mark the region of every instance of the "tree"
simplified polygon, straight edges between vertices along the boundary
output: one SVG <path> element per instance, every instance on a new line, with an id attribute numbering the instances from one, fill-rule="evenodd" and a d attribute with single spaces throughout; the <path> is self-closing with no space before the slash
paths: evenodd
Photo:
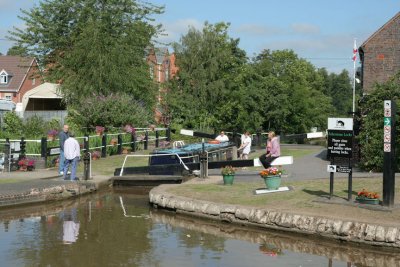
<path id="1" fill-rule="evenodd" d="M 93 95 L 106 95 L 125 92 L 147 105 L 150 110 L 155 98 L 155 88 L 148 74 L 145 58 L 145 49 L 150 45 L 151 39 L 159 33 L 160 25 L 154 26 L 151 17 L 162 12 L 162 8 L 153 5 L 132 0 L 110 0 L 106 1 L 94 0 L 76 0 L 64 1 L 48 0 L 27 11 L 23 11 L 24 16 L 19 17 L 26 23 L 26 28 L 22 29 L 15 28 L 11 33 L 13 40 L 27 48 L 29 53 L 37 57 L 41 65 L 46 69 L 45 76 L 48 81 L 62 83 L 60 89 L 67 103 L 78 108 L 89 98 Z"/>
<path id="2" fill-rule="evenodd" d="M 20 56 L 24 57 L 28 56 L 28 52 L 26 48 L 21 45 L 14 45 L 7 51 L 7 55 L 10 56 Z"/>
<path id="3" fill-rule="evenodd" d="M 317 72 L 312 64 L 303 59 L 299 59 L 297 55 L 291 50 L 280 50 L 274 51 L 264 50 L 253 61 L 252 66 L 255 72 L 253 82 L 258 89 L 256 94 L 263 96 L 258 102 L 259 107 L 258 112 L 263 116 L 264 120 L 262 124 L 262 128 L 275 130 L 280 132 L 291 133 L 303 133 L 308 131 L 311 127 L 316 126 L 320 128 L 326 128 L 326 119 L 332 108 L 329 97 L 325 96 L 323 90 L 323 77 Z"/>
<path id="4" fill-rule="evenodd" d="M 171 82 L 170 89 L 166 98 L 175 122 L 181 123 L 186 127 L 202 129 L 211 128 L 217 128 L 221 126 L 221 118 L 216 111 L 220 105 L 228 102 L 229 96 L 235 89 L 234 77 L 240 74 L 241 69 L 246 62 L 245 52 L 238 47 L 239 40 L 230 38 L 227 32 L 229 25 L 224 23 L 210 24 L 206 22 L 202 31 L 190 28 L 187 34 L 182 37 L 180 43 L 173 44 L 177 59 L 176 63 L 179 67 L 178 77 Z"/>

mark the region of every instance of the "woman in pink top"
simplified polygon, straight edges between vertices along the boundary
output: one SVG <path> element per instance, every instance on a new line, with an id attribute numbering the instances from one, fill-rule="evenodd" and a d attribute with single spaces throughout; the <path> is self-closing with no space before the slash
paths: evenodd
<path id="1" fill-rule="evenodd" d="M 274 134 L 276 133 L 272 131 L 268 133 L 268 138 L 266 150 L 267 150 L 266 153 L 260 156 L 259 159 L 264 167 L 265 168 L 267 168 L 271 166 L 271 162 L 280 156 L 280 149 L 279 138 Z"/>

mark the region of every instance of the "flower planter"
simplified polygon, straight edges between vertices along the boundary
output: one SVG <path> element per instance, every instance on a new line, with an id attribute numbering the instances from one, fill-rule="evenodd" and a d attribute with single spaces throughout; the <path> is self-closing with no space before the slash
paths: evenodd
<path id="1" fill-rule="evenodd" d="M 223 175 L 223 179 L 224 185 L 232 185 L 234 180 L 234 175 Z"/>
<path id="2" fill-rule="evenodd" d="M 279 175 L 271 175 L 269 176 L 263 176 L 264 181 L 267 188 L 267 189 L 271 190 L 275 190 L 279 189 L 281 182 L 281 176 Z"/>
<path id="3" fill-rule="evenodd" d="M 47 138 L 49 141 L 54 141 L 55 140 L 55 136 L 51 135 L 48 135 Z"/>
<path id="4" fill-rule="evenodd" d="M 356 200 L 358 203 L 365 204 L 378 205 L 379 203 L 379 199 L 365 198 L 356 197 Z"/>
<path id="5" fill-rule="evenodd" d="M 27 171 L 33 171 L 34 170 L 34 166 L 27 166 Z"/>

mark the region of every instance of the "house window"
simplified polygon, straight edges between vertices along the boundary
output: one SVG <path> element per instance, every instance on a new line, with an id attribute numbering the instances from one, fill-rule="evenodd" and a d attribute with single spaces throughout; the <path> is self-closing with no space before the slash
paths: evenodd
<path id="1" fill-rule="evenodd" d="M 6 94 L 5 97 L 6 100 L 11 100 L 11 94 Z"/>
<path id="2" fill-rule="evenodd" d="M 0 84 L 8 84 L 9 81 L 7 72 L 4 70 L 3 69 L 0 73 Z"/>

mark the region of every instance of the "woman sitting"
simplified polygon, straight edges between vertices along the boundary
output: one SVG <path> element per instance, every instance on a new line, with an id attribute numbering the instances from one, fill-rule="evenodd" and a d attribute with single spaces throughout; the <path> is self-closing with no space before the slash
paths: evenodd
<path id="1" fill-rule="evenodd" d="M 271 167 L 271 162 L 280 156 L 280 148 L 279 139 L 273 131 L 268 132 L 268 138 L 266 150 L 266 153 L 260 156 L 259 159 L 261 162 L 265 169 Z"/>

